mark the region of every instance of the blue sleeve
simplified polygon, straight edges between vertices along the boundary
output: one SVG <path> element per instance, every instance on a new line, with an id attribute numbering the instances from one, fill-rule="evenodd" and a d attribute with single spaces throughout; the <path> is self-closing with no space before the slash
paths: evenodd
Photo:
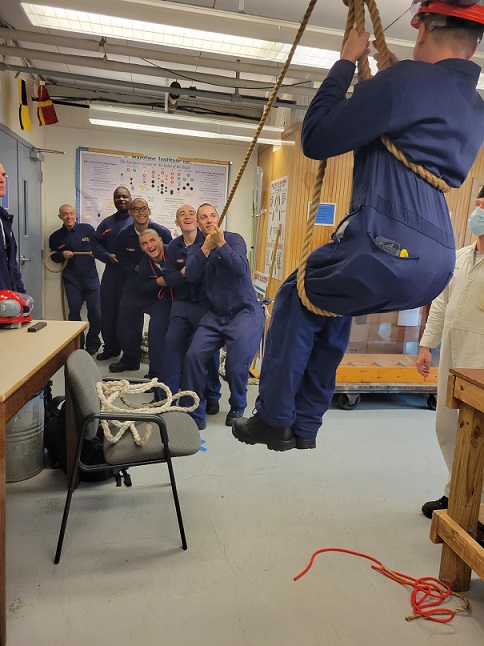
<path id="1" fill-rule="evenodd" d="M 176 266 L 176 259 L 174 251 L 176 247 L 170 244 L 166 251 L 166 260 L 163 272 L 163 276 L 168 286 L 174 288 L 179 287 L 187 283 L 187 279 Z"/>
<path id="2" fill-rule="evenodd" d="M 56 249 L 57 244 L 56 235 L 55 231 L 49 238 L 49 247 L 53 253 L 50 257 L 53 262 L 59 263 L 63 263 L 65 259 L 62 251 L 57 252 Z"/>
<path id="3" fill-rule="evenodd" d="M 201 279 L 203 275 L 208 259 L 201 250 L 201 246 L 193 244 L 189 247 L 186 262 L 186 267 L 185 278 L 188 283 L 194 283 Z"/>
<path id="4" fill-rule="evenodd" d="M 97 228 L 94 235 L 94 242 L 93 251 L 95 258 L 105 263 L 109 262 L 109 254 L 108 250 L 104 247 L 104 241 L 103 230 L 104 232 L 103 222 L 101 222 Z"/>
<path id="5" fill-rule="evenodd" d="M 229 238 L 230 242 L 226 240 L 225 244 L 212 250 L 211 253 L 217 253 L 225 265 L 237 276 L 241 276 L 247 273 L 249 269 L 246 244 L 243 238 L 238 234 L 231 234 Z"/>
<path id="6" fill-rule="evenodd" d="M 393 102 L 387 74 L 392 68 L 379 73 L 371 79 L 357 83 L 350 98 L 345 98 L 354 74 L 355 66 L 351 61 L 341 60 L 335 63 L 310 104 L 303 122 L 301 137 L 302 152 L 309 158 L 320 160 L 346 153 L 368 144 L 387 132 L 391 123 L 392 107 Z"/>
<path id="7" fill-rule="evenodd" d="M 14 274 L 12 283 L 13 282 L 15 286 L 15 291 L 19 292 L 20 293 L 26 293 L 26 290 L 22 280 L 21 273 L 17 260 L 16 262 L 16 259 L 13 268 L 13 270 Z"/>
<path id="8" fill-rule="evenodd" d="M 156 282 L 158 276 L 153 272 L 147 259 L 144 257 L 140 262 L 138 268 L 138 272 L 136 276 L 136 285 L 141 292 L 147 294 L 158 292 L 161 288 Z"/>
<path id="9" fill-rule="evenodd" d="M 161 233 L 160 231 L 160 236 L 165 244 L 168 244 L 172 239 L 172 235 L 170 231 L 165 227 L 160 225 Z"/>
<path id="10" fill-rule="evenodd" d="M 136 271 L 138 265 L 133 259 L 132 254 L 125 250 L 129 241 L 128 241 L 125 228 L 118 233 L 114 243 L 114 252 L 121 267 L 126 274 L 130 274 Z"/>

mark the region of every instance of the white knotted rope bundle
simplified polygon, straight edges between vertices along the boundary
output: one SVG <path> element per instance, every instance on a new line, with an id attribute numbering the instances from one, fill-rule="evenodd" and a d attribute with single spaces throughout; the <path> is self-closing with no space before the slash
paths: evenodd
<path id="1" fill-rule="evenodd" d="M 136 384 L 131 384 L 126 380 L 97 382 L 96 387 L 101 406 L 101 412 L 127 413 L 126 408 L 121 408 L 113 403 L 116 399 L 120 399 L 122 403 L 134 413 L 146 413 L 157 414 L 169 411 L 191 412 L 199 406 L 199 398 L 195 392 L 189 391 L 182 391 L 173 395 L 170 389 L 164 384 L 154 378 L 147 382 Z M 111 443 L 118 443 L 128 428 L 131 432 L 136 445 L 142 446 L 149 440 L 152 430 L 152 424 L 147 421 L 145 435 L 140 437 L 134 421 L 109 420 L 111 424 L 117 428 L 118 432 L 114 436 L 111 432 L 108 421 L 100 420 L 106 440 Z M 148 391 L 153 388 L 159 388 L 165 392 L 166 398 L 162 401 L 156 401 L 144 404 L 138 408 L 126 400 L 126 394 L 140 394 Z M 191 407 L 173 406 L 173 402 L 185 396 L 193 397 L 194 403 Z"/>

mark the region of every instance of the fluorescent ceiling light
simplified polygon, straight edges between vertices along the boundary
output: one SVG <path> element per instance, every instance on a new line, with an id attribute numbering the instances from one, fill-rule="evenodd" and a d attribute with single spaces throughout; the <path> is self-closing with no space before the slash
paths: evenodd
<path id="1" fill-rule="evenodd" d="M 214 119 L 192 117 L 184 115 L 159 112 L 152 110 L 145 110 L 98 104 L 92 104 L 89 109 L 89 120 L 91 124 L 145 131 L 185 136 L 248 142 L 252 141 L 257 124 L 252 124 Z M 258 140 L 259 143 L 274 145 L 281 145 L 281 134 L 284 128 L 265 125 Z"/>
<path id="2" fill-rule="evenodd" d="M 196 50 L 239 57 L 284 63 L 291 48 L 287 43 L 276 42 L 248 37 L 211 32 L 108 16 L 80 11 L 27 3 L 21 3 L 33 26 L 101 36 L 111 37 L 179 48 Z M 339 58 L 339 52 L 311 47 L 298 46 L 292 61 L 295 64 L 327 69 Z"/>

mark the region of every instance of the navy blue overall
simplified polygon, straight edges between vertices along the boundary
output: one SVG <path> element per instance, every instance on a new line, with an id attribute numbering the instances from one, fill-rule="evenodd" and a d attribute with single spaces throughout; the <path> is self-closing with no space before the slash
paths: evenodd
<path id="1" fill-rule="evenodd" d="M 202 317 L 209 310 L 209 303 L 204 291 L 202 281 L 189 283 L 180 271 L 185 267 L 188 248 L 182 235 L 171 241 L 167 249 L 164 278 L 168 285 L 172 287 L 174 300 L 171 308 L 170 322 L 166 336 L 165 360 L 162 380 L 174 393 L 179 392 L 184 358 L 190 344 L 194 333 Z M 207 379 L 204 395 L 205 399 L 220 400 L 219 357 L 218 351 L 207 360 Z M 199 229 L 194 244 L 201 246 L 204 241 L 204 236 Z"/>
<path id="2" fill-rule="evenodd" d="M 164 355 L 165 337 L 169 322 L 172 303 L 171 289 L 156 284 L 156 279 L 163 275 L 164 259 L 159 263 L 154 262 L 147 254 L 140 261 L 136 280 L 138 289 L 142 297 L 144 312 L 150 316 L 148 331 L 149 374 L 151 378 L 156 377 L 159 381 L 163 381 L 162 374 L 162 368 L 165 361 Z"/>
<path id="3" fill-rule="evenodd" d="M 229 402 L 231 409 L 243 411 L 247 403 L 246 397 L 249 369 L 260 343 L 264 321 L 262 309 L 256 298 L 255 292 L 251 281 L 245 242 L 239 234 L 224 232 L 226 242 L 223 246 L 213 249 L 206 258 L 199 245 L 191 245 L 188 250 L 185 275 L 188 282 L 192 283 L 202 279 L 205 292 L 210 303 L 210 310 L 202 316 L 184 361 L 181 389 L 195 391 L 200 398 L 200 406 L 191 414 L 198 425 L 205 421 L 205 399 L 203 395 L 207 371 L 206 364 L 209 358 L 225 344 L 227 352 L 226 359 L 226 377 L 230 390 Z"/>
<path id="4" fill-rule="evenodd" d="M 447 59 L 434 64 L 406 61 L 395 64 L 370 80 L 358 83 L 351 98 L 344 99 L 356 67 L 349 61 L 340 61 L 335 64 L 310 105 L 303 124 L 302 151 L 311 158 L 322 159 L 355 150 L 353 190 L 349 214 L 333 234 L 333 241 L 316 249 L 309 257 L 305 285 L 309 300 L 315 305 L 344 316 L 334 318 L 312 315 L 302 305 L 296 292 L 296 273 L 289 276 L 277 294 L 265 349 L 256 408 L 264 422 L 277 427 L 292 426 L 296 436 L 307 439 L 315 438 L 334 391 L 335 373 L 345 351 L 350 334 L 351 316 L 376 312 L 410 309 L 429 303 L 444 289 L 452 274 L 455 261 L 455 248 L 448 210 L 443 194 L 408 169 L 384 148 L 379 138 L 385 132 L 410 161 L 421 165 L 456 188 L 462 184 L 482 144 L 484 137 L 484 103 L 476 91 L 480 68 L 472 62 L 458 59 Z"/>
<path id="5" fill-rule="evenodd" d="M 102 276 L 100 292 L 101 308 L 101 329 L 105 352 L 111 356 L 119 356 L 121 349 L 117 336 L 116 329 L 122 290 L 125 279 L 125 275 L 119 263 L 109 261 L 109 255 L 114 253 L 114 242 L 119 232 L 126 226 L 130 224 L 132 220 L 128 213 L 124 214 L 118 211 L 112 215 L 104 219 L 97 227 L 95 236 L 96 244 L 94 251 L 95 257 L 106 265 Z"/>
<path id="6" fill-rule="evenodd" d="M 136 280 L 139 262 L 147 254 L 140 248 L 139 237 L 133 223 L 121 230 L 115 240 L 114 251 L 121 266 L 126 276 L 122 291 L 117 324 L 117 335 L 123 354 L 121 360 L 128 369 L 135 370 L 139 368 L 141 353 L 141 343 L 144 319 L 144 306 L 145 300 L 139 290 Z M 166 245 L 172 237 L 168 229 L 149 220 L 148 228 L 155 230 Z"/>
<path id="7" fill-rule="evenodd" d="M 76 255 L 69 260 L 63 271 L 62 276 L 69 310 L 68 319 L 72 321 L 80 321 L 83 303 L 86 303 L 89 328 L 85 341 L 85 348 L 92 353 L 99 349 L 101 343 L 99 337 L 101 328 L 100 283 L 95 261 L 93 255 Z M 50 258 L 57 263 L 63 263 L 65 259 L 63 255 L 63 251 L 82 252 L 93 252 L 95 241 L 94 237 L 95 231 L 90 224 L 76 222 L 73 228 L 69 230 L 64 225 L 49 236 L 49 248 L 55 252 Z"/>
<path id="8" fill-rule="evenodd" d="M 17 257 L 17 247 L 12 228 L 13 218 L 3 207 L 0 207 L 0 289 L 5 289 L 15 291 L 21 293 L 25 293 L 26 291 L 22 281 L 20 270 Z"/>

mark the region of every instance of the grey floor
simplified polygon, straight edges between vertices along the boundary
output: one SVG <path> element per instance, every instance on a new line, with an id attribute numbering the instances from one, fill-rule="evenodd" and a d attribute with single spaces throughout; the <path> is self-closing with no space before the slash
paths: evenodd
<path id="1" fill-rule="evenodd" d="M 419 512 L 422 502 L 441 496 L 446 475 L 433 432 L 434 416 L 422 396 L 366 395 L 357 410 L 329 410 L 315 450 L 274 453 L 262 447 L 249 447 L 234 440 L 224 422 L 228 408 L 226 385 L 220 413 L 211 418 L 203 435 L 206 451 L 174 462 L 189 548 L 182 552 L 165 465 L 133 469 L 133 488 L 116 488 L 113 482 L 94 485 L 82 484 L 74 496 L 61 563 L 55 567 L 53 558 L 65 496 L 65 477 L 47 467 L 34 478 L 7 486 L 7 629 L 9 646 L 100 646 L 105 644 L 183 646 L 389 645 L 398 646 L 484 644 L 484 582 L 473 577 L 470 593 L 471 613 L 458 615 L 450 624 L 438 624 L 420 619 L 408 623 L 404 618 L 411 613 L 410 590 L 373 571 L 369 560 L 334 552 L 319 555 L 309 573 L 295 583 L 293 578 L 306 566 L 315 549 L 338 547 L 369 554 L 393 569 L 415 577 L 438 576 L 441 547 L 429 541 L 430 522 Z M 256 386 L 249 387 L 250 407 L 255 399 Z M 449 607 L 457 607 L 461 601 L 452 598 Z"/>

